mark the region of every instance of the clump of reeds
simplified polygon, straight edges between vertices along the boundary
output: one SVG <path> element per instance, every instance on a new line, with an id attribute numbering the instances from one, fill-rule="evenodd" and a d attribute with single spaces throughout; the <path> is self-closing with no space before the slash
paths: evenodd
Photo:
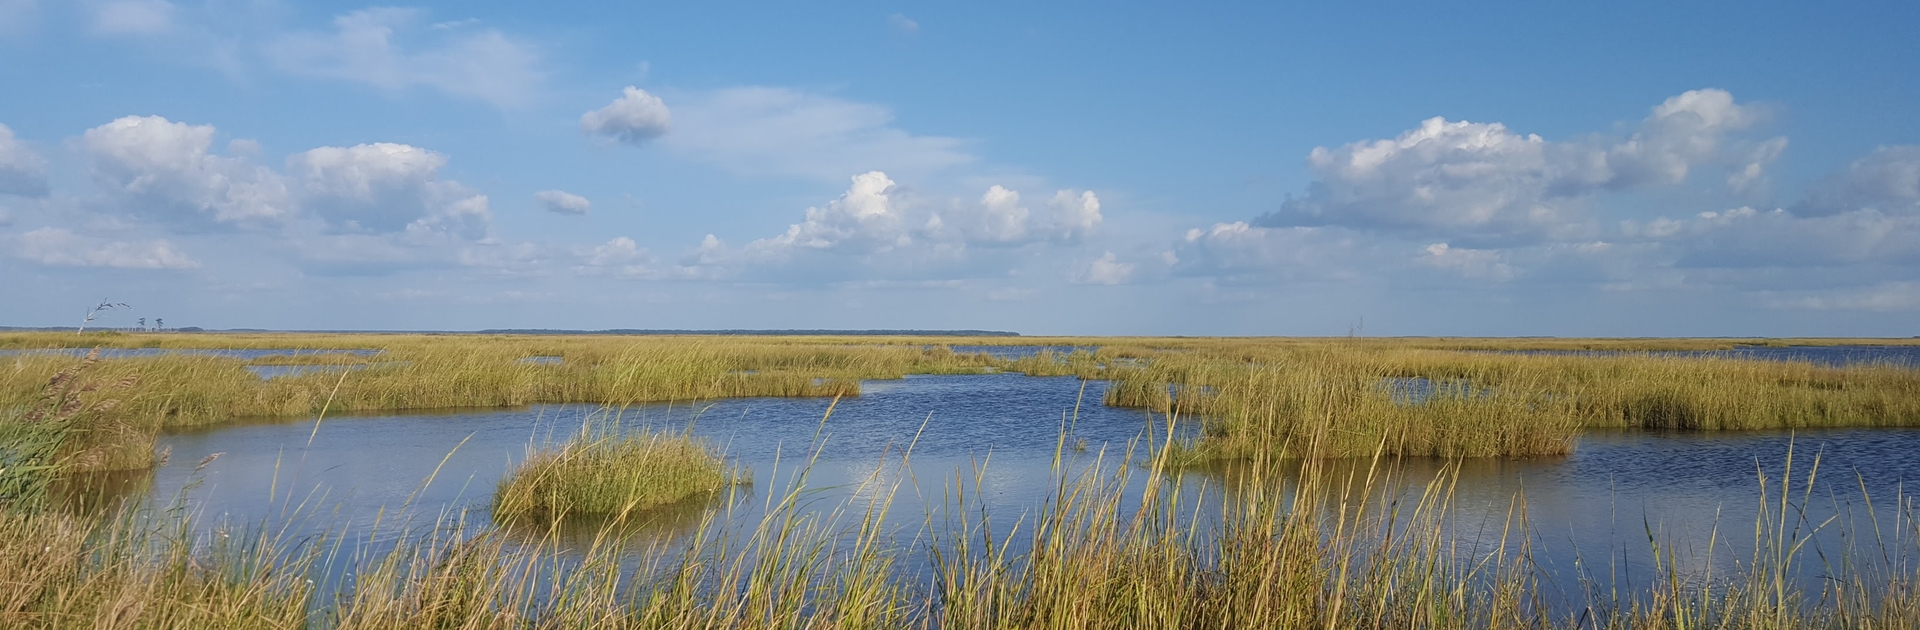
<path id="1" fill-rule="evenodd" d="M 500 479 L 493 498 L 492 513 L 498 523 L 531 520 L 558 521 L 570 516 L 618 517 L 650 508 L 715 494 L 730 485 L 751 480 L 729 464 L 703 441 L 690 436 L 640 429 L 622 433 L 617 426 L 587 426 L 573 439 L 556 447 L 536 449 Z"/>
<path id="2" fill-rule="evenodd" d="M 100 375 L 97 349 L 81 360 L 52 374 L 26 404 L 0 413 L 0 505 L 32 504 L 44 499 L 47 487 L 56 474 L 146 468 L 153 464 L 156 427 L 113 412 L 123 402 L 118 396 L 139 383 L 138 375 Z"/>

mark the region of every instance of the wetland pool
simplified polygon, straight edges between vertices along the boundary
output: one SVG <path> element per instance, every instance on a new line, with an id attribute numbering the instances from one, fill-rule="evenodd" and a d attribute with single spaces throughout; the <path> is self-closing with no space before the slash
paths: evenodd
<path id="1" fill-rule="evenodd" d="M 751 472 L 753 483 L 732 496 L 722 520 L 731 526 L 757 522 L 769 497 L 787 488 L 794 472 L 809 464 L 810 510 L 887 505 L 888 523 L 909 540 L 954 504 L 956 482 L 971 509 L 1008 525 L 1042 505 L 1057 490 L 1056 454 L 1068 472 L 1140 465 L 1151 441 L 1165 440 L 1166 418 L 1101 404 L 1106 382 L 1006 374 L 923 376 L 862 382 L 862 395 L 843 399 L 757 398 L 609 409 L 587 404 L 245 422 L 164 434 L 158 445 L 170 455 L 159 469 L 118 479 L 114 491 L 155 506 L 189 505 L 202 531 L 245 525 L 299 537 L 327 533 L 384 548 L 409 525 L 444 523 L 451 515 L 464 514 L 463 528 L 486 527 L 489 498 L 498 479 L 534 445 L 563 441 L 590 421 L 693 433 Z M 1551 590 L 1567 593 L 1619 580 L 1643 585 L 1652 575 L 1650 543 L 1680 549 L 1683 572 L 1723 575 L 1753 560 L 1752 535 L 1765 481 L 1771 502 L 1793 449 L 1793 504 L 1808 524 L 1828 523 L 1810 538 L 1809 552 L 1829 553 L 1875 543 L 1859 533 L 1912 525 L 1901 486 L 1920 477 L 1920 429 L 1846 429 L 1798 432 L 1586 432 L 1567 457 L 1446 461 L 1411 459 L 1395 465 L 1402 483 L 1382 491 L 1407 500 L 1437 474 L 1457 474 L 1448 526 L 1473 554 L 1494 548 L 1519 498 L 1532 552 Z M 662 512 L 645 535 L 665 541 L 685 534 L 725 500 Z M 1185 496 L 1216 497 L 1235 491 L 1231 473 L 1201 470 L 1179 476 Z M 1172 430 L 1178 439 L 1196 438 L 1199 423 L 1181 420 Z M 1820 468 L 1813 484 L 1804 483 L 1817 454 Z M 1136 493 L 1147 475 L 1134 473 L 1129 480 Z M 1348 461 L 1334 464 L 1362 470 L 1368 463 Z M 1868 517 L 1863 497 L 1872 497 L 1876 511 Z M 1819 580 L 1816 566 L 1803 579 Z"/>

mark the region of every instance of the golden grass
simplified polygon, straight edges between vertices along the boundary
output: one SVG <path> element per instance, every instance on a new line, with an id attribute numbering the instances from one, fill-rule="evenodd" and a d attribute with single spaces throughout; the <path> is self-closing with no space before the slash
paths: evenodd
<path id="1" fill-rule="evenodd" d="M 1823 367 L 1807 363 L 1669 356 L 1642 350 L 1716 350 L 1755 340 L 1687 339 L 1006 338 L 221 334 L 184 335 L 13 333 L 0 335 L 0 347 L 62 347 L 92 343 L 120 347 L 374 350 L 377 356 L 286 354 L 251 362 L 356 365 L 351 373 L 317 372 L 260 380 L 237 358 L 179 355 L 101 360 L 93 369 L 102 379 L 135 378 L 85 434 L 92 469 L 142 467 L 152 434 L 163 428 L 221 422 L 238 417 L 308 415 L 326 406 L 340 413 L 577 402 L 610 405 L 739 397 L 858 395 L 860 381 L 924 373 L 974 373 L 1001 369 L 1039 376 L 1069 375 L 1112 381 L 1105 403 L 1195 416 L 1206 428 L 1193 457 L 1243 458 L 1262 452 L 1311 457 L 1362 456 L 1381 443 L 1391 455 L 1458 457 L 1524 457 L 1564 454 L 1583 428 L 1730 430 L 1835 427 L 1920 426 L 1920 370 L 1898 366 Z M 0 359 L 0 410 L 23 408 L 41 395 L 47 380 L 81 361 L 69 356 L 21 355 Z M 952 352 L 949 345 L 1046 344 L 1099 348 L 1010 359 Z M 1810 340 L 1827 344 L 1914 343 L 1902 340 Z M 1410 397 L 1394 389 L 1412 384 L 1432 390 L 1432 395 Z M 1515 350 L 1606 351 L 1599 354 L 1527 354 Z M 530 357 L 555 357 L 558 363 L 525 361 Z"/>
<path id="2" fill-rule="evenodd" d="M 226 542 L 201 548 L 178 536 L 187 530 L 165 531 L 136 523 L 128 514 L 101 521 L 53 512 L 34 513 L 0 512 L 0 626 L 11 628 L 292 628 L 305 626 L 310 590 L 304 576 L 312 561 L 296 557 L 283 567 L 275 555 L 284 551 L 262 539 L 251 543 Z"/>
<path id="3" fill-rule="evenodd" d="M 1211 457 L 1240 458 L 1263 452 L 1313 457 L 1363 456 L 1380 443 L 1393 455 L 1464 457 L 1559 455 L 1568 452 L 1578 431 L 1588 428 L 1711 430 L 1920 426 L 1920 369 L 1886 365 L 1827 367 L 1809 363 L 1672 356 L 1642 353 L 1587 355 L 1495 353 L 1377 347 L 1372 344 L 1220 343 L 1180 350 L 1117 346 L 1101 349 L 1111 364 L 1084 376 L 1114 379 L 1105 403 L 1203 416 L 1206 435 L 1200 446 Z M 1145 357 L 1144 367 L 1117 366 L 1114 360 L 1130 356 Z"/>
<path id="4" fill-rule="evenodd" d="M 617 423 L 597 424 L 591 419 L 573 439 L 556 447 L 536 449 L 501 478 L 492 499 L 492 515 L 496 522 L 548 521 L 556 523 L 569 517 L 619 518 L 645 510 L 698 497 L 715 495 L 729 485 L 751 480 L 731 467 L 703 441 L 684 434 L 671 434 L 642 429 L 622 433 Z"/>

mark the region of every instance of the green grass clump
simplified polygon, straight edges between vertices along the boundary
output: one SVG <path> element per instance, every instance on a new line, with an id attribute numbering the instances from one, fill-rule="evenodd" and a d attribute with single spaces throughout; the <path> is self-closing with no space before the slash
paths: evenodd
<path id="1" fill-rule="evenodd" d="M 644 431 L 618 433 L 615 429 L 586 427 L 575 439 L 555 448 L 534 451 L 500 480 L 494 496 L 491 513 L 498 523 L 534 519 L 557 521 L 569 516 L 620 517 L 637 511 L 713 494 L 730 485 L 747 480 L 701 441 L 686 435 Z"/>

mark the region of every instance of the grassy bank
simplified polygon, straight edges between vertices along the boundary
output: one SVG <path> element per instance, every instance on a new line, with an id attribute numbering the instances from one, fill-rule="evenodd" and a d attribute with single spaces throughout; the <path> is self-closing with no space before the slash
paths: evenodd
<path id="1" fill-rule="evenodd" d="M 109 470 L 147 466 L 154 434 L 165 428 L 213 424 L 244 417 L 312 415 L 325 408 L 334 412 L 372 412 L 446 408 L 507 407 L 541 403 L 581 403 L 614 405 L 743 397 L 857 395 L 860 380 L 898 378 L 911 373 L 974 373 L 991 368 L 992 358 L 919 345 L 849 345 L 830 340 L 744 340 L 728 338 L 630 338 L 380 335 L 70 335 L 41 333 L 0 335 L 0 346 L 53 348 L 98 341 L 101 346 L 174 349 L 241 348 L 301 351 L 368 349 L 376 355 L 278 353 L 252 360 L 189 354 L 87 360 L 64 354 L 22 354 L 0 358 L 0 414 L 20 414 L 42 401 L 50 381 L 84 363 L 95 380 L 119 384 L 109 407 L 94 407 L 89 428 L 73 436 L 99 446 L 98 452 L 83 456 L 82 469 Z M 292 365 L 342 368 L 262 380 L 246 369 L 248 365 Z"/>
<path id="2" fill-rule="evenodd" d="M 1102 348 L 1103 369 L 1083 374 L 1113 379 L 1105 403 L 1203 416 L 1206 433 L 1201 445 L 1207 456 L 1241 459 L 1258 453 L 1346 457 L 1364 455 L 1381 445 L 1395 455 L 1463 457 L 1556 455 L 1566 453 L 1581 429 L 1733 430 L 1920 426 L 1920 369 L 1887 365 L 1828 367 L 1810 363 L 1632 353 L 1606 354 L 1531 354 L 1397 348 L 1370 343 L 1270 344 L 1217 342 L 1212 346 L 1172 350 L 1138 345 Z"/>
<path id="3" fill-rule="evenodd" d="M 1809 363 L 1663 355 L 1651 351 L 1723 351 L 1745 341 L 1719 339 L 1416 339 L 637 337 L 463 335 L 125 334 L 0 333 L 0 348 L 53 348 L 89 344 L 126 348 L 231 348 L 275 351 L 255 360 L 182 354 L 101 360 L 89 368 L 102 381 L 127 383 L 94 418 L 84 463 L 98 470 L 144 466 L 143 450 L 159 429 L 221 422 L 237 417 L 310 415 L 319 411 L 368 412 L 559 403 L 618 405 L 740 397 L 858 395 L 860 380 L 1003 370 L 1039 376 L 1072 375 L 1113 381 L 1105 404 L 1177 413 L 1205 424 L 1204 439 L 1188 454 L 1196 458 L 1244 458 L 1263 453 L 1310 457 L 1363 455 L 1383 446 L 1392 455 L 1456 457 L 1522 457 L 1564 454 L 1579 431 L 1587 428 L 1708 430 L 1920 426 L 1920 370 L 1898 366 L 1825 367 Z M 0 410 L 24 410 L 44 395 L 46 383 L 83 360 L 67 355 L 26 354 L 0 358 Z M 948 345 L 1033 344 L 1098 349 L 1012 359 L 953 352 Z M 249 364 L 339 368 L 262 380 L 247 370 Z M 1906 344 L 1917 340 L 1751 340 L 1759 343 Z M 361 350 L 372 354 L 315 354 L 327 350 Z"/>

